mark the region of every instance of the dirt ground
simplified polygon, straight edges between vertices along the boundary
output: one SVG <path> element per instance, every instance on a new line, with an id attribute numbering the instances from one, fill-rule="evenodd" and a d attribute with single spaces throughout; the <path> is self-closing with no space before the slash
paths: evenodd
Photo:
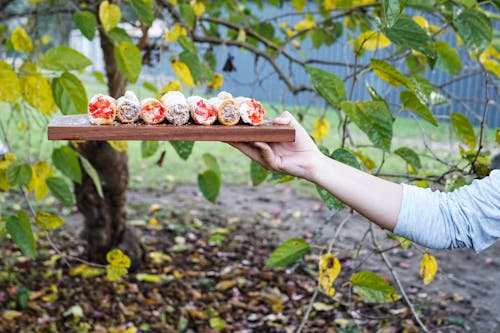
<path id="1" fill-rule="evenodd" d="M 320 255 L 344 218 L 349 217 L 333 246 L 333 252 L 342 263 L 342 271 L 335 283 L 337 291 L 333 299 L 319 293 L 314 309 L 302 332 L 375 332 L 388 333 L 421 331 L 402 299 L 390 304 L 365 304 L 345 283 L 355 271 L 370 270 L 384 277 L 397 289 L 394 279 L 378 254 L 374 253 L 371 239 L 362 238 L 370 224 L 362 217 L 345 210 L 333 216 L 320 200 L 302 196 L 288 184 L 267 184 L 256 187 L 224 185 L 215 204 L 207 203 L 195 185 L 176 185 L 165 193 L 150 191 L 129 191 L 128 196 L 128 214 L 131 225 L 135 225 L 148 252 L 157 251 L 172 257 L 162 264 L 148 262 L 140 272 L 169 278 L 159 284 L 141 280 L 134 274 L 129 274 L 119 283 L 112 283 L 100 276 L 90 279 L 69 275 L 69 269 L 60 261 L 49 263 L 54 251 L 45 251 L 34 263 L 19 262 L 11 269 L 15 274 L 15 281 L 0 277 L 0 332 L 166 332 L 205 333 L 228 332 L 246 333 L 253 332 L 296 332 L 308 306 L 316 284 L 314 272 Z M 421 319 L 431 332 L 500 332 L 500 242 L 479 254 L 467 250 L 453 251 L 429 251 L 437 258 L 439 269 L 434 281 L 425 287 L 418 274 L 419 264 L 425 249 L 415 246 L 405 251 L 378 228 L 375 233 L 389 259 Z M 269 255 L 282 241 L 291 237 L 301 237 L 312 243 L 313 249 L 300 264 L 288 269 L 266 269 L 263 264 Z M 68 217 L 62 231 L 54 235 L 54 240 L 63 253 L 76 256 L 82 255 L 83 245 L 79 235 L 82 225 L 82 216 L 76 211 Z M 17 314 L 15 319 L 6 320 L 5 313 L 14 306 L 19 297 L 18 282 L 32 291 L 27 308 Z M 0 248 L 0 272 L 5 271 L 8 259 L 16 256 L 15 246 Z M 228 239 L 216 245 L 209 244 L 215 228 L 229 230 Z M 67 311 L 77 304 L 84 316 L 71 318 Z M 217 328 L 216 318 L 222 318 L 227 328 Z"/>
<path id="2" fill-rule="evenodd" d="M 453 317 L 458 321 L 465 320 L 463 331 L 480 332 L 500 332 L 500 241 L 478 255 L 471 250 L 433 250 L 429 251 L 438 259 L 439 270 L 434 281 L 425 287 L 417 273 L 424 248 L 414 246 L 407 251 L 397 248 L 390 252 L 389 257 L 396 270 L 398 275 L 411 297 L 418 302 L 438 303 L 440 311 Z M 224 211 L 228 217 L 237 216 L 250 228 L 256 227 L 265 229 L 278 240 L 284 240 L 291 237 L 302 237 L 309 238 L 320 228 L 324 228 L 317 240 L 317 245 L 327 246 L 328 241 L 348 212 L 341 212 L 329 222 L 325 224 L 331 213 L 319 199 L 303 197 L 289 186 L 284 185 L 266 185 L 255 187 L 229 186 L 225 184 L 215 205 L 209 204 L 203 199 L 196 186 L 188 185 L 177 185 L 172 192 L 160 196 L 154 193 L 129 193 L 129 201 L 157 202 L 173 209 L 198 208 L 202 205 L 208 209 Z M 357 244 L 359 244 L 369 224 L 365 217 L 355 214 L 342 229 L 334 248 L 339 257 L 349 257 Z M 379 274 L 391 276 L 379 255 L 371 255 L 360 269 L 371 270 Z M 380 239 L 385 238 L 385 233 L 377 227 Z M 364 252 L 369 252 L 371 243 L 365 240 L 366 246 Z M 457 327 L 449 331 L 461 331 Z"/>

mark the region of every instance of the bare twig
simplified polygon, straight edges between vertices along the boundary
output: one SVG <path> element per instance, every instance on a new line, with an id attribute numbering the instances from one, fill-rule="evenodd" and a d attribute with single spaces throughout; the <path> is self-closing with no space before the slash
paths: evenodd
<path id="1" fill-rule="evenodd" d="M 407 295 L 405 290 L 393 266 L 387 258 L 386 254 L 382 250 L 376 239 L 374 233 L 373 226 L 374 225 L 370 224 L 370 229 L 373 243 L 375 247 L 379 253 L 382 259 L 389 270 L 397 285 L 405 302 L 410 309 L 412 313 L 415 320 L 421 328 L 423 332 L 430 332 L 425 325 L 421 320 L 412 303 Z"/>

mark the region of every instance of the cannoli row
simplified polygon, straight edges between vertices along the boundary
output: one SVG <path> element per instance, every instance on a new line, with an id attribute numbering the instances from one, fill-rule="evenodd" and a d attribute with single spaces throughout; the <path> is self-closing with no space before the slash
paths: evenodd
<path id="1" fill-rule="evenodd" d="M 220 92 L 217 97 L 209 99 L 209 102 L 214 105 L 217 111 L 217 117 L 219 122 L 224 125 L 229 126 L 235 125 L 239 122 L 240 118 L 239 111 L 234 100 L 230 94 L 226 92 Z"/>
<path id="2" fill-rule="evenodd" d="M 166 109 L 162 103 L 156 99 L 152 98 L 146 98 L 141 101 L 140 118 L 147 124 L 157 124 L 162 122 L 165 118 Z"/>
<path id="3" fill-rule="evenodd" d="M 190 114 L 195 123 L 201 125 L 212 125 L 217 119 L 217 111 L 214 105 L 213 105 L 207 100 L 199 96 L 191 96 L 187 98 L 188 107 L 189 105 Z"/>
<path id="4" fill-rule="evenodd" d="M 161 97 L 161 102 L 165 105 L 166 111 L 166 120 L 174 125 L 183 125 L 189 122 L 190 116 L 190 111 L 185 96 L 181 92 L 177 91 L 169 91 Z"/>
<path id="5" fill-rule="evenodd" d="M 259 125 L 264 123 L 265 117 L 265 110 L 260 102 L 256 101 L 254 98 L 242 97 L 236 97 L 235 100 L 237 106 L 241 117 L 241 120 L 245 123 L 253 125 Z"/>
<path id="6" fill-rule="evenodd" d="M 93 96 L 88 105 L 88 111 L 89 119 L 92 124 L 101 125 L 106 125 L 111 124 L 114 122 L 116 115 L 116 100 L 108 95 L 98 94 Z"/>
<path id="7" fill-rule="evenodd" d="M 118 98 L 117 103 L 117 115 L 118 120 L 122 123 L 131 123 L 136 122 L 139 118 L 141 113 L 141 109 L 139 101 L 135 94 L 131 91 L 127 91 L 124 96 Z"/>

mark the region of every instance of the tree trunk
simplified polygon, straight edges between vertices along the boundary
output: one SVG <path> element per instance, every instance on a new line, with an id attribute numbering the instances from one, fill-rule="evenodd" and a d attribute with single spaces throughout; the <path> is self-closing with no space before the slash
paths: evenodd
<path id="1" fill-rule="evenodd" d="M 131 270 L 137 270 L 144 260 L 145 251 L 134 231 L 127 227 L 125 210 L 128 181 L 127 153 L 119 152 L 114 149 L 105 141 L 89 141 L 78 144 L 77 151 L 89 161 L 97 171 L 102 184 L 104 199 L 99 196 L 91 178 L 84 172 L 81 184 L 75 184 L 75 194 L 78 208 L 85 218 L 85 226 L 84 235 L 88 246 L 87 251 L 89 260 L 93 262 L 106 263 L 106 253 L 113 248 L 119 248 L 130 257 L 132 264 Z M 109 94 L 115 98 L 123 95 L 126 85 L 126 80 L 118 69 L 113 53 L 114 47 L 104 31 L 100 29 L 101 46 L 104 56 Z"/>

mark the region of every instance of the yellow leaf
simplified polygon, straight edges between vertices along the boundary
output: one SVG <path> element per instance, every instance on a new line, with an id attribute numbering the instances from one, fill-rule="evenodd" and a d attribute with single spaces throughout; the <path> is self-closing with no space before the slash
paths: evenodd
<path id="1" fill-rule="evenodd" d="M 107 1 L 102 1 L 99 7 L 99 18 L 102 24 L 103 28 L 107 31 L 111 30 L 117 26 L 121 19 L 121 13 L 120 9 L 117 5 L 111 4 Z"/>
<path id="2" fill-rule="evenodd" d="M 353 151 L 354 155 L 359 158 L 365 167 L 370 170 L 374 169 L 376 166 L 376 164 L 372 159 L 358 151 Z"/>
<path id="3" fill-rule="evenodd" d="M 8 321 L 11 321 L 21 316 L 22 316 L 22 312 L 17 311 L 13 310 L 7 310 L 3 312 L 2 315 L 3 318 Z"/>
<path id="4" fill-rule="evenodd" d="M 150 212 L 154 212 L 158 211 L 162 209 L 162 206 L 159 204 L 151 204 L 148 210 Z"/>
<path id="5" fill-rule="evenodd" d="M 433 281 L 436 273 L 438 269 L 438 265 L 436 260 L 434 256 L 433 256 L 428 253 L 424 253 L 423 257 L 420 264 L 420 275 L 422 278 L 425 285 L 426 285 Z"/>
<path id="6" fill-rule="evenodd" d="M 305 6 L 307 1 L 305 0 L 293 0 L 291 1 L 292 5 L 297 12 L 302 12 Z"/>
<path id="7" fill-rule="evenodd" d="M 11 66 L 6 62 L 0 59 L 0 101 L 11 103 L 15 103 L 21 96 L 21 89 L 20 82 L 15 72 Z"/>
<path id="8" fill-rule="evenodd" d="M 300 43 L 298 41 L 294 40 L 293 39 L 292 44 L 293 46 L 298 49 L 299 47 L 300 49 Z"/>
<path id="9" fill-rule="evenodd" d="M 357 42 L 358 45 L 367 50 L 373 51 L 374 50 L 385 48 L 391 45 L 391 42 L 383 33 L 375 31 L 370 30 L 363 33 L 358 37 Z"/>
<path id="10" fill-rule="evenodd" d="M 328 296 L 331 297 L 335 294 L 335 290 L 332 285 L 339 274 L 341 269 L 341 265 L 338 259 L 331 254 L 332 253 L 327 253 L 320 258 L 319 265 L 319 281 L 318 279 L 319 284 L 325 291 Z"/>
<path id="11" fill-rule="evenodd" d="M 155 251 L 149 253 L 149 257 L 154 264 L 160 264 L 166 261 L 168 262 L 172 262 L 172 258 L 168 255 L 161 252 Z"/>
<path id="12" fill-rule="evenodd" d="M 315 27 L 316 25 L 316 23 L 312 17 L 306 17 L 305 19 L 299 22 L 295 25 L 294 29 L 298 31 L 309 30 Z"/>
<path id="13" fill-rule="evenodd" d="M 123 276 L 127 274 L 127 268 L 123 267 L 121 267 L 110 264 L 106 266 L 106 274 L 107 272 L 106 278 L 110 281 L 117 281 Z"/>
<path id="14" fill-rule="evenodd" d="M 82 271 L 80 275 L 84 278 L 91 278 L 99 276 L 104 274 L 106 271 L 105 269 L 97 267 L 93 267 L 89 266 Z"/>
<path id="15" fill-rule="evenodd" d="M 290 38 L 294 36 L 295 35 L 295 31 L 292 29 L 288 29 L 286 32 L 287 39 L 288 38 Z"/>
<path id="16" fill-rule="evenodd" d="M 17 160 L 17 156 L 13 153 L 8 153 L 4 155 L 4 161 L 0 160 L 0 169 L 7 169 L 11 162 Z"/>
<path id="17" fill-rule="evenodd" d="M 177 5 L 177 0 L 168 0 L 169 3 L 173 5 Z"/>
<path id="18" fill-rule="evenodd" d="M 324 7 L 327 11 L 335 9 L 337 7 L 336 0 L 324 0 Z"/>
<path id="19" fill-rule="evenodd" d="M 151 283 L 158 283 L 158 284 L 162 282 L 162 276 L 158 275 L 150 274 L 140 273 L 136 275 L 137 280 L 139 281 Z"/>
<path id="20" fill-rule="evenodd" d="M 174 60 L 171 63 L 172 68 L 174 73 L 179 79 L 182 83 L 188 87 L 193 88 L 195 85 L 189 67 L 183 62 Z"/>
<path id="21" fill-rule="evenodd" d="M 126 268 L 130 268 L 131 263 L 130 258 L 126 255 L 119 249 L 114 249 L 110 251 L 109 251 L 106 256 L 107 261 L 113 266 Z"/>
<path id="22" fill-rule="evenodd" d="M 37 212 L 35 218 L 35 222 L 39 228 L 47 230 L 51 230 L 56 229 L 63 225 L 64 224 L 64 220 L 58 216 L 42 212 Z"/>
<path id="23" fill-rule="evenodd" d="M 16 26 L 13 31 L 11 36 L 11 40 L 13 48 L 17 51 L 22 52 L 31 52 L 33 49 L 32 41 L 24 29 L 20 26 Z"/>
<path id="24" fill-rule="evenodd" d="M 10 188 L 6 173 L 6 170 L 0 168 L 0 191 L 9 191 Z"/>
<path id="25" fill-rule="evenodd" d="M 427 31 L 429 27 L 428 21 L 423 17 L 421 16 L 414 16 L 412 19 L 413 21 L 419 25 L 422 29 Z"/>
<path id="26" fill-rule="evenodd" d="M 218 291 L 222 291 L 233 288 L 237 284 L 237 280 L 235 279 L 231 280 L 225 280 L 220 282 L 216 284 L 215 289 Z"/>
<path id="27" fill-rule="evenodd" d="M 58 298 L 58 288 L 56 284 L 52 284 L 50 285 L 51 293 L 48 294 L 42 297 L 42 301 L 50 303 L 56 301 Z"/>
<path id="28" fill-rule="evenodd" d="M 171 81 L 168 84 L 163 86 L 162 89 L 162 97 L 166 92 L 173 91 L 182 91 L 182 87 L 179 81 L 175 80 Z"/>
<path id="29" fill-rule="evenodd" d="M 51 42 L 52 40 L 52 38 L 48 35 L 43 35 L 41 41 L 42 39 L 42 43 L 45 44 L 47 44 Z"/>
<path id="30" fill-rule="evenodd" d="M 236 39 L 239 42 L 245 42 L 246 40 L 246 31 L 244 29 L 240 28 Z"/>
<path id="31" fill-rule="evenodd" d="M 313 127 L 313 136 L 316 141 L 320 141 L 324 139 L 327 135 L 329 131 L 330 127 L 329 121 L 325 118 L 317 118 L 314 120 Z"/>
<path id="32" fill-rule="evenodd" d="M 283 23 L 279 23 L 281 24 L 279 25 L 281 29 L 286 29 L 290 26 L 289 22 L 281 22 Z"/>
<path id="33" fill-rule="evenodd" d="M 126 152 L 128 149 L 128 141 L 108 141 L 108 144 L 114 149 L 119 152 Z"/>
<path id="34" fill-rule="evenodd" d="M 223 75 L 219 73 L 216 73 L 215 72 L 213 81 L 207 81 L 207 86 L 210 88 L 215 90 L 220 88 L 222 86 L 223 82 Z"/>
<path id="35" fill-rule="evenodd" d="M 182 279 L 184 277 L 183 273 L 177 270 L 174 270 L 173 272 L 173 276 L 178 279 Z"/>
<path id="36" fill-rule="evenodd" d="M 21 77 L 21 81 L 22 93 L 25 100 L 38 111 L 45 115 L 50 115 L 51 111 L 53 110 L 55 105 L 53 100 L 51 87 L 47 79 L 38 73 L 34 73 Z"/>
<path id="37" fill-rule="evenodd" d="M 172 31 L 171 31 L 167 28 L 165 31 L 165 40 L 168 42 L 176 42 L 179 37 L 187 35 L 187 33 L 186 29 L 179 24 L 175 24 L 172 29 Z"/>
<path id="38" fill-rule="evenodd" d="M 192 0 L 190 4 L 195 14 L 195 16 L 199 17 L 200 16 L 205 12 L 205 7 L 204 2 Z"/>
<path id="39" fill-rule="evenodd" d="M 27 187 L 27 191 L 35 191 L 35 199 L 38 201 L 45 197 L 48 194 L 49 190 L 45 180 L 53 175 L 53 168 L 47 162 L 43 161 L 38 161 L 32 168 L 32 176 L 30 182 Z"/>

